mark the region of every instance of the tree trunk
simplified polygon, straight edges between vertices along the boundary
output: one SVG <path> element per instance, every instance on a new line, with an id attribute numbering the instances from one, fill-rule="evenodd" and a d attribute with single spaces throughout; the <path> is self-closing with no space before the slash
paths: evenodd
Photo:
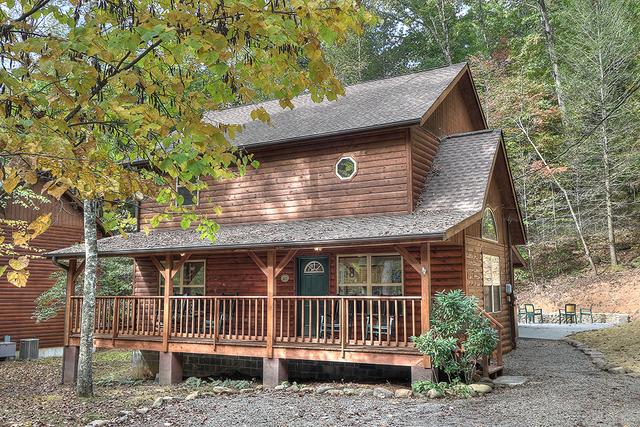
<path id="1" fill-rule="evenodd" d="M 615 245 L 616 241 L 615 236 L 615 231 L 613 219 L 612 195 L 610 167 L 609 150 L 609 143 L 605 123 L 601 125 L 602 131 L 602 140 L 603 162 L 603 175 L 605 192 L 606 217 L 607 221 L 608 243 L 610 255 L 610 264 L 613 266 L 618 265 L 618 260 Z"/>
<path id="2" fill-rule="evenodd" d="M 84 210 L 84 229 L 85 257 L 84 278 L 80 346 L 77 381 L 77 394 L 82 397 L 89 397 L 93 396 L 93 377 L 92 373 L 93 341 L 94 322 L 97 276 L 97 264 L 98 260 L 97 251 L 97 228 L 96 224 L 97 208 L 97 202 L 94 200 L 84 200 L 83 204 Z"/>
<path id="3" fill-rule="evenodd" d="M 551 66 L 551 71 L 554 82 L 558 105 L 563 123 L 566 125 L 566 110 L 557 56 L 555 42 L 555 38 L 553 28 L 550 21 L 545 0 L 537 0 L 537 4 L 540 12 L 540 17 L 545 37 L 546 45 Z"/>
<path id="4" fill-rule="evenodd" d="M 546 168 L 551 172 L 550 177 L 558 188 L 562 193 L 570 211 L 575 227 L 584 251 L 585 256 L 594 275 L 597 275 L 597 270 L 582 231 L 582 228 L 579 223 L 573 207 L 573 205 L 567 191 L 555 176 L 555 175 L 547 163 L 541 152 L 539 151 L 537 146 L 531 138 L 529 134 L 528 130 L 519 119 L 517 125 L 534 150 L 537 156 Z"/>

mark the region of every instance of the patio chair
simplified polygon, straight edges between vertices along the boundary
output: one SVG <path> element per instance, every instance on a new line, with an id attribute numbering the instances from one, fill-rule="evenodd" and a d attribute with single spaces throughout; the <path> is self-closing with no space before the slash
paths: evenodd
<path id="1" fill-rule="evenodd" d="M 373 332 L 373 339 L 388 339 L 395 335 L 394 325 L 395 319 L 395 310 L 393 306 L 389 307 L 389 311 L 387 314 L 387 308 L 385 304 L 378 307 L 378 312 L 374 309 L 373 313 L 370 313 L 366 315 L 365 335 L 368 340 Z"/>
<path id="2" fill-rule="evenodd" d="M 526 322 L 526 313 L 527 313 L 525 308 L 521 306 L 518 306 L 518 320 L 519 322 L 523 320 L 523 318 Z"/>
<path id="3" fill-rule="evenodd" d="M 588 316 L 590 319 L 591 323 L 593 323 L 593 316 L 592 305 L 588 308 L 581 307 L 579 313 L 580 319 L 580 323 L 582 323 L 583 317 L 584 316 Z"/>
<path id="4" fill-rule="evenodd" d="M 325 328 L 330 338 L 333 330 L 333 334 L 339 334 L 341 325 L 340 318 L 340 302 L 335 300 L 334 307 L 333 318 L 330 312 L 330 300 L 323 303 L 327 305 L 327 309 L 326 320 L 324 313 L 320 315 L 320 323 L 319 327 L 320 333 L 320 338 L 323 338 L 325 334 Z M 352 325 L 353 314 L 351 310 L 347 310 L 348 321 L 348 326 L 351 327 Z M 326 328 L 324 327 L 326 322 Z"/>
<path id="5" fill-rule="evenodd" d="M 526 304 L 524 305 L 525 309 L 525 316 L 526 323 L 535 323 L 535 320 L 536 316 L 540 318 L 540 323 L 543 323 L 543 318 L 542 309 L 536 309 L 534 305 L 532 304 Z"/>
<path id="6" fill-rule="evenodd" d="M 570 304 L 565 304 L 564 310 L 559 308 L 559 323 L 561 324 L 564 319 L 565 324 L 570 323 L 577 323 L 577 308 L 576 304 Z"/>

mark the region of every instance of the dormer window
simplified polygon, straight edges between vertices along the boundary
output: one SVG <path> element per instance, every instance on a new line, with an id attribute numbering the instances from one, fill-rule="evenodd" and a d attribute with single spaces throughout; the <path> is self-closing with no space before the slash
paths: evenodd
<path id="1" fill-rule="evenodd" d="M 357 163 L 353 158 L 349 156 L 345 156 L 340 158 L 336 164 L 335 171 L 337 176 L 342 180 L 350 180 L 356 175 L 357 171 Z"/>
<path id="2" fill-rule="evenodd" d="M 481 226 L 481 234 L 483 239 L 485 239 L 497 242 L 498 241 L 497 230 L 495 219 L 493 212 L 488 206 L 484 211 L 483 214 Z"/>
<path id="3" fill-rule="evenodd" d="M 194 192 L 191 191 L 186 187 L 180 183 L 179 179 L 176 179 L 176 190 L 178 194 L 183 197 L 183 201 L 182 206 L 197 205 L 199 202 L 199 189 Z"/>

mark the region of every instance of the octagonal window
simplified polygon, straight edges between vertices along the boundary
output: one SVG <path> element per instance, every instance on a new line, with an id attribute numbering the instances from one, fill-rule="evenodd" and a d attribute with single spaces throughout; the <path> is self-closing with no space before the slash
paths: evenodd
<path id="1" fill-rule="evenodd" d="M 341 157 L 336 164 L 336 175 L 342 180 L 346 180 L 350 179 L 354 177 L 357 171 L 357 165 L 355 160 L 351 157 Z"/>

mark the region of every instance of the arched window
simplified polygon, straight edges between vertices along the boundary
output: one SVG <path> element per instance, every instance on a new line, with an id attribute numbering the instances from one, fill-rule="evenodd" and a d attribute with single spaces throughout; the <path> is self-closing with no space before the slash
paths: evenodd
<path id="1" fill-rule="evenodd" d="M 481 232 L 482 238 L 487 240 L 498 241 L 497 229 L 494 215 L 491 209 L 488 206 L 484 211 L 482 219 Z"/>
<path id="2" fill-rule="evenodd" d="M 320 262 L 316 261 L 312 261 L 308 263 L 307 263 L 304 269 L 304 273 L 307 274 L 316 274 L 323 273 L 325 272 L 324 267 Z"/>

